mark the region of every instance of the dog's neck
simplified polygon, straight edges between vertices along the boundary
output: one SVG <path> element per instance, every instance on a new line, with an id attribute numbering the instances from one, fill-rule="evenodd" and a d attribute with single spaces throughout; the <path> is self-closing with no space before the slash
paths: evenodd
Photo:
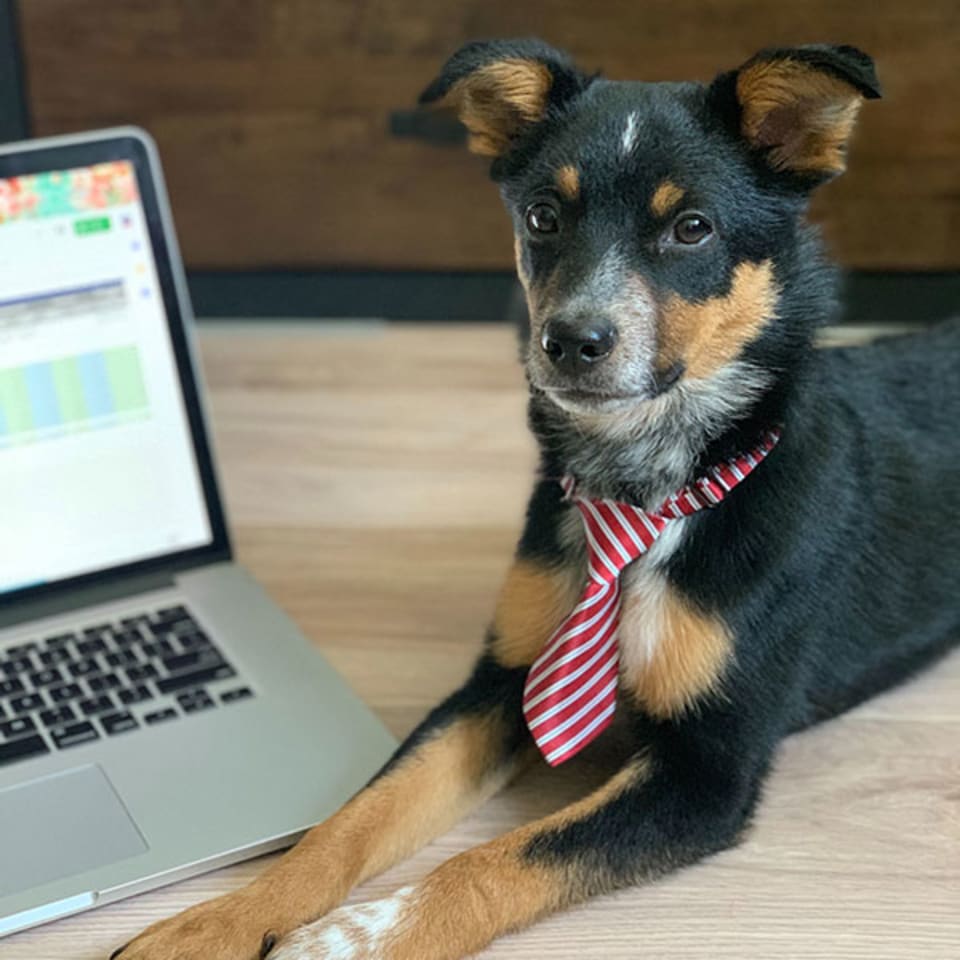
<path id="1" fill-rule="evenodd" d="M 545 476 L 573 475 L 580 490 L 592 497 L 613 499 L 653 510 L 668 496 L 705 473 L 709 467 L 751 449 L 764 431 L 783 422 L 795 381 L 743 363 L 735 363 L 709 382 L 695 381 L 677 384 L 670 392 L 619 413 L 579 418 L 560 409 L 541 393 L 532 389 L 529 410 L 530 422 L 541 448 Z"/>

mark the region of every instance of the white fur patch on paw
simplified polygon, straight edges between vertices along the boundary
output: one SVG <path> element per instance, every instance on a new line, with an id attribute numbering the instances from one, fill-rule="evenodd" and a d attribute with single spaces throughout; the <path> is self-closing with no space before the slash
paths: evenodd
<path id="1" fill-rule="evenodd" d="M 415 891 L 413 887 L 399 889 L 392 897 L 354 906 L 342 907 L 313 923 L 303 926 L 284 939 L 269 956 L 269 960 L 381 960 L 387 947 L 408 913 Z"/>

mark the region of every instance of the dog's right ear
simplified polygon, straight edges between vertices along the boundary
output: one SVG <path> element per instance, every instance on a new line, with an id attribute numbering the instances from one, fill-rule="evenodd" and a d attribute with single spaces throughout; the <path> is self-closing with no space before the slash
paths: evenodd
<path id="1" fill-rule="evenodd" d="M 469 132 L 469 147 L 473 152 L 492 157 L 500 157 L 507 153 L 519 138 L 553 112 L 558 112 L 589 85 L 592 79 L 577 70 L 566 54 L 537 39 L 472 42 L 462 47 L 446 62 L 437 78 L 424 90 L 419 99 L 420 104 L 449 104 L 455 107 L 461 121 Z"/>

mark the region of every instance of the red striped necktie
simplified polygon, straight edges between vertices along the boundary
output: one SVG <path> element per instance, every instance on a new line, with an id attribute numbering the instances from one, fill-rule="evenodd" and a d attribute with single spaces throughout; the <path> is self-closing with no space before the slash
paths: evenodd
<path id="1" fill-rule="evenodd" d="M 594 500 L 576 496 L 573 479 L 566 476 L 562 482 L 566 496 L 579 508 L 586 533 L 589 577 L 579 603 L 551 637 L 530 670 L 525 683 L 523 706 L 526 722 L 548 764 L 556 766 L 574 756 L 611 724 L 615 709 L 619 662 L 618 631 L 621 601 L 620 575 L 626 567 L 649 550 L 670 522 L 717 504 L 759 465 L 780 439 L 779 429 L 765 433 L 756 449 L 712 468 L 708 474 L 669 497 L 657 511 L 648 511 L 612 500 Z"/>

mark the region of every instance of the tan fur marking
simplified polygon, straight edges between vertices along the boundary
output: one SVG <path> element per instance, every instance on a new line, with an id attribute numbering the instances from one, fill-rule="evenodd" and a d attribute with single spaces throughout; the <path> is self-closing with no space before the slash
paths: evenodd
<path id="1" fill-rule="evenodd" d="M 662 306 L 659 327 L 658 369 L 667 370 L 676 362 L 683 362 L 688 378 L 705 378 L 735 358 L 748 343 L 755 339 L 765 325 L 774 319 L 778 296 L 771 261 L 756 264 L 743 262 L 735 269 L 729 294 L 691 303 L 673 294 Z"/>
<path id="2" fill-rule="evenodd" d="M 838 78 L 796 61 L 780 60 L 759 62 L 741 71 L 737 81 L 737 96 L 743 107 L 742 132 L 757 147 L 772 147 L 769 156 L 775 169 L 790 169 L 799 172 L 841 173 L 846 167 L 845 152 L 862 100 L 855 88 Z"/>
<path id="3" fill-rule="evenodd" d="M 462 717 L 407 755 L 396 767 L 362 791 L 332 817 L 309 832 L 297 846 L 253 883 L 249 891 L 270 910 L 271 923 L 277 926 L 283 916 L 299 923 L 323 913 L 341 901 L 352 887 L 413 853 L 429 840 L 447 830 L 478 803 L 499 789 L 516 770 L 513 766 L 501 768 L 490 756 L 503 722 L 500 716 Z"/>
<path id="4" fill-rule="evenodd" d="M 625 654 L 622 661 L 621 686 L 651 715 L 664 719 L 683 713 L 701 696 L 718 690 L 724 671 L 732 656 L 733 647 L 729 631 L 722 622 L 701 612 L 665 583 L 652 604 L 647 597 L 626 594 L 621 621 L 621 644 L 629 644 L 631 633 L 654 630 L 658 636 L 651 657 L 630 658 Z M 633 622 L 639 617 L 644 620 L 635 630 Z"/>
<path id="5" fill-rule="evenodd" d="M 511 140 L 523 126 L 541 120 L 545 112 L 547 96 L 553 79 L 549 69 L 541 62 L 519 59 L 506 59 L 482 67 L 455 83 L 446 98 L 457 105 L 460 118 L 470 133 L 469 148 L 476 153 L 488 156 L 497 156 L 505 152 Z"/>
<path id="6" fill-rule="evenodd" d="M 352 886 L 392 865 L 455 824 L 467 811 L 503 786 L 521 765 L 532 758 L 532 749 L 524 752 L 511 763 L 501 763 L 495 752 L 502 739 L 504 718 L 498 713 L 491 715 L 461 717 L 407 754 L 388 772 L 358 794 L 335 815 L 309 832 L 299 844 L 248 886 L 150 927 L 127 948 L 133 960 L 156 956 L 173 957 L 187 938 L 198 955 L 223 956 L 223 946 L 229 943 L 231 955 L 254 956 L 267 930 L 282 937 L 295 927 L 327 913 L 342 901 Z"/>
<path id="7" fill-rule="evenodd" d="M 575 166 L 569 164 L 560 168 L 556 171 L 555 178 L 558 188 L 563 196 L 569 200 L 575 200 L 579 195 L 580 184 L 579 183 L 579 172 Z"/>
<path id="8" fill-rule="evenodd" d="M 532 664 L 546 641 L 573 609 L 577 602 L 583 585 L 583 578 L 577 569 L 550 567 L 523 559 L 514 562 L 501 589 L 494 618 L 494 638 L 491 649 L 494 656 L 501 665 L 511 668 Z"/>
<path id="9" fill-rule="evenodd" d="M 518 277 L 525 291 L 529 296 L 530 278 L 523 264 L 523 257 L 522 240 L 519 234 L 514 234 L 514 249 L 515 259 Z M 528 298 L 528 306 L 530 302 Z"/>
<path id="10" fill-rule="evenodd" d="M 528 925 L 537 919 L 596 892 L 597 880 L 591 877 L 591 886 L 576 863 L 559 864 L 555 867 L 526 860 L 523 854 L 532 839 L 586 818 L 619 796 L 624 790 L 649 778 L 650 764 L 644 757 L 629 763 L 596 792 L 554 814 L 459 855 L 434 870 L 416 890 L 410 908 L 398 926 L 396 936 L 377 957 L 383 960 L 415 960 L 436 955 L 436 943 L 444 943 L 444 957 L 470 956 L 499 935 Z"/>
<path id="11" fill-rule="evenodd" d="M 662 217 L 680 202 L 684 195 L 684 191 L 668 179 L 660 183 L 656 189 L 650 201 L 650 209 L 655 216 Z"/>

